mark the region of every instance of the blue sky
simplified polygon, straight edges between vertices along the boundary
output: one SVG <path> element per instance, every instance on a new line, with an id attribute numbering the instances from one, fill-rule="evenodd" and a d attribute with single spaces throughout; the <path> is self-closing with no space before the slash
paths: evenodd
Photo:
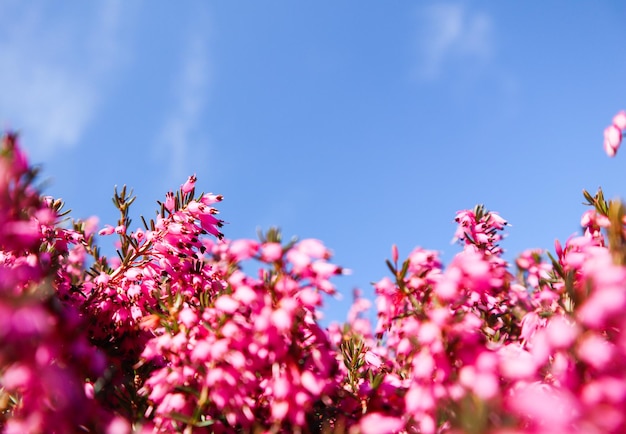
<path id="1" fill-rule="evenodd" d="M 600 184 L 609 198 L 624 195 L 624 155 L 611 160 L 602 151 L 602 131 L 619 109 L 626 108 L 626 2 L 616 1 L 471 2 L 391 2 L 346 0 L 341 2 L 221 2 L 193 1 L 81 2 L 7 1 L 0 3 L 0 124 L 19 130 L 31 160 L 43 166 L 43 178 L 51 181 L 45 193 L 64 198 L 76 217 L 100 216 L 101 224 L 113 223 L 117 217 L 110 201 L 114 185 L 133 187 L 138 197 L 134 213 L 137 225 L 141 214 L 151 217 L 166 191 L 178 188 L 190 173 L 198 174 L 198 189 L 225 195 L 220 209 L 228 238 L 255 237 L 257 227 L 281 226 L 285 236 L 318 237 L 334 250 L 336 262 L 353 270 L 352 275 L 335 280 L 344 300 L 331 300 L 326 308 L 327 319 L 343 319 L 355 286 L 372 295 L 370 283 L 386 275 L 385 261 L 394 242 L 405 256 L 415 245 L 440 251 L 446 264 L 459 249 L 451 243 L 455 211 L 483 203 L 513 223 L 503 247 L 509 260 L 526 248 L 552 248 L 555 239 L 565 240 L 579 229 L 583 187 L 593 192 Z"/>

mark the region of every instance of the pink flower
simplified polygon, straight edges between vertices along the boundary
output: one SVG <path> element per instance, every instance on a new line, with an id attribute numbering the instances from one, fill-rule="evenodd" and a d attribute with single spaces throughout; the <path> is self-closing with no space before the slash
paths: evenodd
<path id="1" fill-rule="evenodd" d="M 503 347 L 499 350 L 500 360 L 500 371 L 503 377 L 514 380 L 531 378 L 536 373 L 536 365 L 532 355 L 516 344 L 510 344 Z"/>
<path id="2" fill-rule="evenodd" d="M 615 156 L 619 147 L 621 143 L 622 138 L 622 134 L 621 130 L 614 125 L 610 125 L 605 129 L 604 134 L 604 148 L 606 153 L 611 157 Z"/>
<path id="3" fill-rule="evenodd" d="M 304 239 L 297 244 L 296 247 L 297 250 L 303 253 L 311 258 L 322 258 L 327 259 L 330 255 L 328 251 L 324 246 L 322 242 L 316 239 Z"/>
<path id="4" fill-rule="evenodd" d="M 317 377 L 310 371 L 304 371 L 302 374 L 300 379 L 302 386 L 314 396 L 319 396 L 324 388 L 325 383 L 325 379 Z"/>
<path id="5" fill-rule="evenodd" d="M 600 370 L 607 366 L 613 357 L 614 351 L 615 351 L 613 345 L 608 342 L 597 334 L 593 333 L 584 337 L 580 343 L 577 350 L 578 356 L 584 361 L 595 368 Z"/>
<path id="6" fill-rule="evenodd" d="M 179 314 L 179 321 L 184 324 L 187 328 L 190 328 L 197 320 L 197 316 L 193 309 L 188 306 L 185 306 Z"/>
<path id="7" fill-rule="evenodd" d="M 232 242 L 229 248 L 230 253 L 234 255 L 236 261 L 246 260 L 251 258 L 258 252 L 259 248 L 259 243 L 254 240 L 248 239 L 240 239 Z"/>
<path id="8" fill-rule="evenodd" d="M 618 129 L 622 130 L 626 129 L 626 111 L 622 110 L 615 115 L 613 119 L 613 125 L 615 125 Z"/>
<path id="9" fill-rule="evenodd" d="M 294 320 L 287 310 L 281 308 L 276 310 L 272 312 L 271 317 L 271 322 L 276 328 L 282 332 L 284 332 L 290 329 Z"/>
<path id="10" fill-rule="evenodd" d="M 562 316 L 555 316 L 550 321 L 547 328 L 547 336 L 549 341 L 553 348 L 560 349 L 567 348 L 574 342 L 578 335 L 579 331 L 577 326 L 573 322 L 566 319 Z"/>
<path id="11" fill-rule="evenodd" d="M 267 262 L 273 262 L 279 260 L 282 256 L 282 247 L 280 243 L 270 242 L 264 243 L 261 247 L 261 255 L 263 260 Z"/>
<path id="12" fill-rule="evenodd" d="M 281 420 L 285 419 L 289 411 L 289 403 L 286 401 L 277 401 L 272 404 L 271 409 L 271 413 L 272 419 L 277 420 Z"/>
<path id="13" fill-rule="evenodd" d="M 215 307 L 222 312 L 229 314 L 236 312 L 240 305 L 235 299 L 228 295 L 222 295 L 217 299 L 215 303 Z"/>
<path id="14" fill-rule="evenodd" d="M 195 188 L 195 184 L 197 180 L 195 173 L 194 175 L 190 176 L 186 182 L 181 186 L 181 191 L 185 194 L 189 193 L 190 192 Z"/>
<path id="15" fill-rule="evenodd" d="M 209 206 L 214 204 L 223 200 L 223 196 L 221 195 L 216 195 L 211 193 L 207 193 L 202 196 L 202 197 L 200 201 L 205 205 Z"/>
<path id="16" fill-rule="evenodd" d="M 98 232 L 98 235 L 102 236 L 105 235 L 109 235 L 114 233 L 116 228 L 110 225 L 105 225 L 105 227 Z"/>
<path id="17" fill-rule="evenodd" d="M 513 410 L 521 416 L 530 420 L 535 424 L 545 426 L 550 428 L 549 432 L 561 433 L 574 431 L 572 424 L 580 410 L 576 398 L 567 391 L 543 384 L 531 384 L 514 391 L 511 395 L 509 400 L 509 404 Z"/>
<path id="18" fill-rule="evenodd" d="M 173 212 L 175 207 L 175 200 L 174 193 L 170 191 L 166 195 L 166 199 L 164 205 L 165 207 L 168 211 Z"/>
<path id="19" fill-rule="evenodd" d="M 545 324 L 545 319 L 540 318 L 540 316 L 535 312 L 529 312 L 522 317 L 521 325 L 522 327 L 520 336 L 526 341 L 530 340 L 535 334 L 535 333 L 539 327 Z"/>
<path id="20" fill-rule="evenodd" d="M 604 144 L 605 152 L 611 157 L 615 156 L 620 145 L 622 140 L 622 130 L 626 129 L 626 111 L 622 110 L 614 116 L 612 125 L 608 126 L 604 131 Z"/>
<path id="21" fill-rule="evenodd" d="M 432 389 L 430 386 L 414 383 L 405 395 L 405 400 L 406 410 L 411 413 L 422 413 L 433 409 L 436 404 Z"/>
<path id="22" fill-rule="evenodd" d="M 117 415 L 112 421 L 107 424 L 106 430 L 106 434 L 131 434 L 132 430 L 131 425 L 127 420 Z"/>
<path id="23" fill-rule="evenodd" d="M 473 386 L 473 390 L 476 395 L 481 398 L 487 400 L 493 398 L 498 395 L 500 385 L 497 377 L 495 374 L 488 372 L 480 373 L 476 376 L 475 384 L 474 382 Z"/>
<path id="24" fill-rule="evenodd" d="M 3 374 L 2 381 L 2 386 L 7 389 L 25 389 L 32 381 L 34 376 L 32 371 L 29 367 L 22 364 L 14 364 L 7 369 Z"/>
<path id="25" fill-rule="evenodd" d="M 362 418 L 359 424 L 359 432 L 363 434 L 391 434 L 399 432 L 404 428 L 405 424 L 402 418 L 398 417 L 388 416 L 381 413 L 369 413 Z"/>
<path id="26" fill-rule="evenodd" d="M 303 304 L 305 306 L 311 309 L 317 306 L 322 306 L 322 297 L 319 292 L 309 288 L 303 290 L 299 293 L 299 297 Z"/>
<path id="27" fill-rule="evenodd" d="M 382 361 L 380 357 L 376 354 L 369 350 L 365 353 L 365 354 L 364 358 L 366 362 L 367 363 L 371 366 L 375 368 L 379 368 L 382 364 Z"/>
<path id="28" fill-rule="evenodd" d="M 313 271 L 317 274 L 317 277 L 323 279 L 327 279 L 336 274 L 340 274 L 341 270 L 337 265 L 329 263 L 325 261 L 321 260 L 317 260 L 312 263 L 311 267 Z"/>

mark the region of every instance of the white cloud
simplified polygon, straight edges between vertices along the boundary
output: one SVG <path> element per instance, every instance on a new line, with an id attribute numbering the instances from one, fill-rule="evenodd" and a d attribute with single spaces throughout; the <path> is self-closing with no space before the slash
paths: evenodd
<path id="1" fill-rule="evenodd" d="M 80 142 L 83 134 L 95 115 L 107 84 L 111 81 L 111 74 L 123 58 L 118 39 L 120 19 L 119 3 L 111 1 L 84 5 L 68 12 L 54 4 L 43 2 L 5 2 L 0 10 L 3 17 L 3 26 L 0 31 L 0 127 L 9 127 L 23 131 L 28 141 L 28 147 L 43 154 L 49 154 L 61 148 L 71 148 Z"/>
<path id="2" fill-rule="evenodd" d="M 435 4 L 422 9 L 419 14 L 418 42 L 419 58 L 417 68 L 417 74 L 420 79 L 430 80 L 439 78 L 446 68 L 460 65 L 464 67 L 484 64 L 490 60 L 493 50 L 493 27 L 491 17 L 485 13 L 469 10 L 464 4 Z"/>
<path id="3" fill-rule="evenodd" d="M 174 95 L 174 103 L 167 114 L 163 129 L 159 132 L 160 136 L 159 141 L 162 152 L 169 161 L 168 182 L 181 183 L 192 173 L 187 174 L 189 163 L 196 163 L 207 150 L 197 145 L 201 142 L 198 129 L 201 115 L 206 103 L 209 81 L 209 63 L 208 65 L 206 36 L 201 32 L 194 32 L 183 50 L 183 56 L 180 69 L 172 87 Z M 198 171 L 198 168 L 192 168 L 191 171 Z M 189 154 L 193 152 L 193 157 Z"/>

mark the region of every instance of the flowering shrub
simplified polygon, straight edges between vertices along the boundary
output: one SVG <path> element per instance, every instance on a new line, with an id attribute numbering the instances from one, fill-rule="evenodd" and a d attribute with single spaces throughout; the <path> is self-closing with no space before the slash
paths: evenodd
<path id="1" fill-rule="evenodd" d="M 323 328 L 318 321 L 324 294 L 335 294 L 332 278 L 346 271 L 331 262 L 331 252 L 317 239 L 283 242 L 279 230 L 270 229 L 256 240 L 228 240 L 223 236 L 216 206 L 222 196 L 196 193 L 196 177 L 192 176 L 175 192 L 167 193 L 155 217 L 132 230 L 129 210 L 134 198 L 125 187 L 113 196 L 121 215 L 117 223 L 98 229 L 96 220 L 74 221 L 68 219 L 61 201 L 41 196 L 35 186 L 36 172 L 29 165 L 13 134 L 6 134 L 0 149 L 0 425 L 6 433 L 82 432 L 101 433 L 213 432 L 436 433 L 626 433 L 626 210 L 619 201 L 606 201 L 601 190 L 594 195 L 583 192 L 590 208 L 580 219 L 584 234 L 555 245 L 555 253 L 527 249 L 515 260 L 515 273 L 503 257 L 499 244 L 507 220 L 481 206 L 458 212 L 455 237 L 462 249 L 445 268 L 435 252 L 416 247 L 403 261 L 395 245 L 387 262 L 391 275 L 376 282 L 373 304 L 357 291 L 346 323 Z M 626 112 L 620 112 L 605 132 L 605 151 L 614 157 L 626 125 Z M 117 237 L 117 258 L 103 257 L 95 241 L 97 236 Z M 363 313 L 376 305 L 377 323 L 372 325 Z"/>

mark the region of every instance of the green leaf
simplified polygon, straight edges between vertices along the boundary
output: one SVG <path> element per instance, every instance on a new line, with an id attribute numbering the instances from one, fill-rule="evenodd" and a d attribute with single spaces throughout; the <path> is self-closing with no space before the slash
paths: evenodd
<path id="1" fill-rule="evenodd" d="M 207 427 L 212 425 L 216 422 L 212 419 L 207 419 L 209 420 L 200 421 L 195 423 L 194 426 L 199 427 Z"/>
<path id="2" fill-rule="evenodd" d="M 172 412 L 168 415 L 173 419 L 186 424 L 193 424 L 193 423 L 190 418 L 190 416 L 177 412 Z"/>
<path id="3" fill-rule="evenodd" d="M 564 271 L 561 265 L 548 250 L 547 252 L 546 252 L 552 263 L 553 268 L 561 278 L 564 278 Z"/>
<path id="4" fill-rule="evenodd" d="M 388 259 L 385 261 L 389 269 L 394 276 L 396 276 L 396 270 L 392 263 L 391 263 Z"/>
<path id="5" fill-rule="evenodd" d="M 583 195 L 587 201 L 587 203 L 582 203 L 585 205 L 593 205 L 594 203 L 594 199 L 591 195 L 587 190 L 583 189 Z"/>
<path id="6" fill-rule="evenodd" d="M 406 276 L 408 271 L 409 265 L 410 264 L 409 259 L 406 259 L 403 263 L 403 264 L 400 276 L 398 276 L 402 279 Z"/>

